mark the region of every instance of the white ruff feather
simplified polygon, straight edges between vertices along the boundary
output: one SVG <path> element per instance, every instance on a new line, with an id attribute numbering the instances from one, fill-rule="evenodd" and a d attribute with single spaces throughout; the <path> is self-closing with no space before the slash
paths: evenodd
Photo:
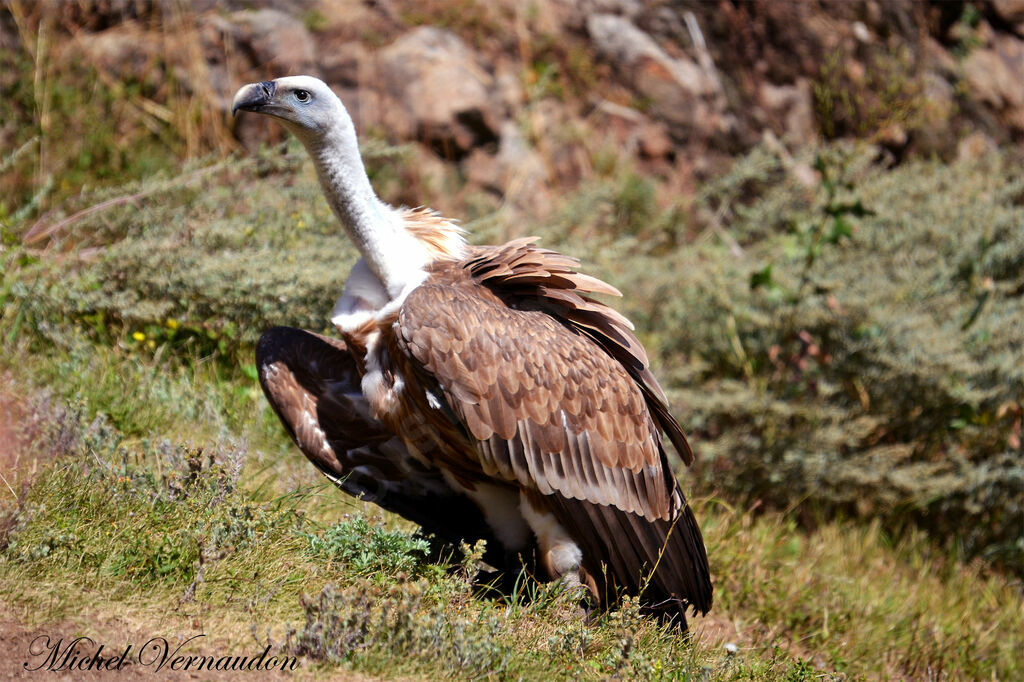
<path id="1" fill-rule="evenodd" d="M 397 296 L 406 286 L 409 280 L 421 273 L 430 260 L 426 249 L 405 230 L 401 217 L 394 209 L 379 200 L 373 191 L 359 155 L 354 128 L 339 101 L 339 115 L 343 114 L 348 125 L 338 124 L 313 141 L 309 150 L 314 162 L 328 202 L 348 234 L 362 255 L 367 266 L 382 284 L 389 297 Z"/>
<path id="2" fill-rule="evenodd" d="M 379 279 L 370 269 L 365 260 L 361 259 L 356 262 L 346 282 L 343 294 L 336 302 L 331 315 L 331 322 L 342 331 L 353 331 L 369 320 L 376 317 L 376 312 L 387 305 L 390 297 Z"/>

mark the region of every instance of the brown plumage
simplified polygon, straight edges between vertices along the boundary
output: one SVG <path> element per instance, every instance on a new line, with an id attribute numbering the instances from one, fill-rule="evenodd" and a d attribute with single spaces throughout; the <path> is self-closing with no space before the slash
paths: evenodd
<path id="1" fill-rule="evenodd" d="M 246 86 L 236 95 L 235 106 L 280 117 L 310 150 L 330 204 L 365 258 L 356 265 L 333 317 L 344 342 L 282 327 L 267 333 L 256 352 L 262 387 L 288 430 L 306 455 L 346 491 L 372 500 L 416 522 L 448 542 L 488 540 L 488 563 L 512 573 L 521 565 L 547 579 L 561 579 L 584 586 L 598 604 L 614 603 L 620 591 L 640 596 L 648 609 L 660 611 L 685 626 L 685 611 L 708 612 L 713 592 L 701 533 L 674 476 L 662 440 L 663 433 L 688 465 L 694 458 L 628 320 L 591 296 L 620 293 L 608 284 L 577 271 L 578 261 L 521 239 L 501 246 L 467 247 L 456 227 L 431 211 L 388 208 L 373 195 L 359 159 L 352 126 L 339 100 L 320 82 L 305 76 Z"/>
<path id="2" fill-rule="evenodd" d="M 661 443 L 661 429 L 672 436 L 684 458 L 693 459 L 684 436 L 663 402 L 661 389 L 649 371 L 644 351 L 623 317 L 585 294 L 611 290 L 605 283 L 575 272 L 576 261 L 521 240 L 501 247 L 477 247 L 466 261 L 434 263 L 427 281 L 408 295 L 393 327 L 382 330 L 396 373 L 440 390 L 464 431 L 467 445 L 437 453 L 455 459 L 445 465 L 465 469 L 468 457 L 478 468 L 472 475 L 517 486 L 538 510 L 552 514 L 583 549 L 583 566 L 602 600 L 617 587 L 637 595 L 653 567 L 657 566 L 643 595 L 648 603 L 679 612 L 687 602 L 705 613 L 712 603 L 706 556 L 698 526 L 685 503 Z M 427 410 L 409 399 L 391 416 L 395 427 Z"/>

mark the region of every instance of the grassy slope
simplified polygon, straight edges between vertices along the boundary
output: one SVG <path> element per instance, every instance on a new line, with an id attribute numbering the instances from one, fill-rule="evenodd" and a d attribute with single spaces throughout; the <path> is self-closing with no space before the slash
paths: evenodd
<path id="1" fill-rule="evenodd" d="M 818 519 L 810 532 L 803 516 L 833 509 L 794 501 L 792 510 L 754 513 L 724 500 L 753 500 L 741 486 L 751 426 L 741 418 L 731 427 L 748 439 L 737 444 L 714 431 L 731 432 L 722 416 L 743 407 L 760 428 L 758 444 L 788 437 L 750 405 L 770 402 L 769 416 L 817 398 L 828 408 L 831 395 L 787 395 L 765 361 L 772 339 L 757 338 L 758 300 L 747 290 L 724 290 L 733 324 L 691 322 L 706 301 L 689 302 L 693 290 L 707 292 L 745 278 L 767 260 L 782 281 L 804 257 L 790 233 L 753 234 L 762 213 L 814 215 L 816 201 L 777 180 L 750 211 L 735 227 L 750 255 L 738 266 L 714 239 L 677 252 L 670 247 L 676 226 L 656 215 L 634 177 L 615 175 L 566 199 L 565 218 L 546 231 L 546 242 L 581 255 L 633 297 L 625 303 L 683 404 L 682 422 L 702 427 L 701 450 L 717 456 L 735 447 L 738 465 L 705 467 L 696 493 L 717 589 L 713 617 L 695 621 L 692 644 L 625 609 L 584 628 L 567 600 L 525 579 L 523 599 L 507 604 L 473 596 L 464 567 L 445 570 L 425 561 L 406 524 L 327 489 L 284 437 L 254 384 L 249 348 L 261 329 L 276 322 L 318 328 L 353 258 L 329 217 L 309 169 L 293 151 L 220 166 L 195 185 L 175 175 L 89 199 L 153 190 L 146 198 L 72 223 L 42 253 L 9 247 L 4 257 L 2 338 L 7 394 L 23 397 L 25 438 L 30 440 L 38 472 L 20 502 L 2 498 L 13 523 L 0 559 L 0 586 L 14 608 L 40 624 L 88 612 L 90 622 L 117 615 L 146 627 L 215 632 L 232 644 L 252 643 L 250 629 L 307 656 L 305 665 L 338 666 L 373 674 L 429 676 L 456 669 L 464 677 L 599 678 L 611 675 L 745 679 L 810 678 L 825 670 L 861 676 L 940 675 L 1011 678 L 1021 673 L 1024 624 L 1018 587 L 980 563 L 963 564 L 917 529 L 891 535 L 883 524 Z M 390 155 L 373 163 L 385 189 L 397 159 Z M 498 220 L 477 224 L 479 239 L 509 229 Z M 876 174 L 862 191 L 871 198 L 884 189 L 889 176 Z M 722 396 L 711 406 L 692 392 L 698 387 Z M 835 265 L 850 251 L 825 251 Z M 625 220 L 635 235 L 610 232 Z M 812 430 L 822 451 L 834 445 Z M 735 656 L 724 651 L 725 641 L 740 645 Z M 937 172 L 921 165 L 907 176 Z M 973 168 L 949 170 L 971 178 Z"/>

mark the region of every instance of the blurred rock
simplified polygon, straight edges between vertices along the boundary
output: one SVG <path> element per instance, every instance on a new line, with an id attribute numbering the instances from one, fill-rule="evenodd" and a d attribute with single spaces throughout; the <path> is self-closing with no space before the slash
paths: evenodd
<path id="1" fill-rule="evenodd" d="M 184 94 L 198 101 L 205 115 L 225 110 L 240 83 L 302 71 L 320 76 L 342 95 L 361 132 L 423 142 L 437 157 L 466 164 L 482 183 L 508 191 L 499 160 L 514 140 L 503 132 L 510 121 L 519 123 L 528 149 L 542 157 L 548 183 L 573 185 L 593 173 L 592 140 L 608 141 L 655 173 L 691 159 L 694 177 L 756 144 L 767 129 L 791 146 L 819 138 L 818 124 L 829 126 L 828 137 L 865 137 L 911 154 L 955 157 L 962 131 L 979 130 L 1001 145 L 1024 138 L 1024 0 L 989 0 L 976 23 L 962 21 L 962 7 L 911 0 L 836 2 L 651 3 L 640 0 L 535 0 L 527 7 L 515 0 L 498 0 L 444 28 L 411 25 L 432 18 L 410 4 L 356 0 L 237 0 L 176 3 L 165 0 L 76 0 L 47 15 L 41 10 L 50 3 L 23 3 L 28 36 L 46 16 L 54 32 L 52 55 L 94 66 L 104 81 L 141 83 L 145 115 L 168 121 L 171 100 Z M 251 117 L 235 121 L 234 135 L 252 145 L 280 139 L 280 126 Z M 0 46 L 27 54 L 12 15 L 0 10 Z M 811 83 L 822 83 L 836 120 L 817 119 Z M 436 6 L 447 16 L 464 8 L 453 0 Z M 538 66 L 543 66 L 546 89 L 533 87 Z M 0 85 L 17 82 L 19 70 L 0 75 Z M 888 83 L 898 93 L 882 98 Z"/>
<path id="2" fill-rule="evenodd" d="M 526 102 L 526 97 L 520 79 L 520 66 L 510 60 L 499 62 L 495 70 L 494 85 L 494 96 L 504 106 L 506 116 L 514 116 Z"/>
<path id="3" fill-rule="evenodd" d="M 624 154 L 633 155 L 646 160 L 671 160 L 675 155 L 675 146 L 665 125 L 658 121 L 653 121 L 640 111 L 602 99 L 587 120 L 596 130 L 600 130 L 608 138 L 607 142 L 622 150 Z"/>
<path id="4" fill-rule="evenodd" d="M 348 41 L 334 46 L 321 57 L 320 70 L 323 79 L 329 84 L 345 87 L 357 87 L 366 80 L 363 73 L 373 61 L 370 51 L 363 44 L 353 41 Z"/>
<path id="5" fill-rule="evenodd" d="M 924 155 L 937 155 L 943 158 L 951 158 L 954 154 L 957 140 L 955 135 L 950 134 L 950 121 L 956 111 L 956 93 L 953 85 L 946 75 L 932 70 L 926 70 L 922 76 L 923 87 L 922 92 L 925 104 L 922 110 L 923 124 L 918 126 L 912 133 L 912 144 L 915 151 Z"/>
<path id="6" fill-rule="evenodd" d="M 412 144 L 404 148 L 401 163 L 396 164 L 394 170 L 398 176 L 397 180 L 398 186 L 388 198 L 396 204 L 413 207 L 423 205 L 425 196 L 437 197 L 429 202 L 431 207 L 444 213 L 449 213 L 444 203 L 450 199 L 450 190 L 454 182 L 454 177 L 457 173 L 453 166 L 422 145 Z"/>
<path id="7" fill-rule="evenodd" d="M 79 38 L 64 46 L 66 58 L 79 58 L 116 80 L 145 83 L 163 79 L 162 65 L 165 47 L 159 33 L 151 33 L 134 21 L 128 21 L 96 33 L 81 33 Z"/>
<path id="8" fill-rule="evenodd" d="M 852 25 L 852 33 L 857 40 L 863 43 L 868 43 L 872 42 L 873 38 L 869 29 L 862 21 L 855 21 Z"/>
<path id="9" fill-rule="evenodd" d="M 589 14 L 593 14 L 602 13 L 619 15 L 629 19 L 632 19 L 640 15 L 645 8 L 644 3 L 639 0 L 586 0 L 580 3 L 582 9 Z"/>
<path id="10" fill-rule="evenodd" d="M 592 170 L 592 161 L 588 150 L 578 141 L 595 139 L 599 136 L 587 122 L 581 120 L 555 98 L 549 97 L 533 103 L 521 113 L 520 123 L 525 126 L 522 130 L 544 160 L 552 186 L 559 187 L 574 186 Z"/>
<path id="11" fill-rule="evenodd" d="M 977 159 L 997 149 L 997 145 L 989 136 L 982 132 L 976 131 L 963 138 L 957 145 L 957 156 L 958 160 L 972 160 Z"/>
<path id="12" fill-rule="evenodd" d="M 990 23 L 984 20 L 980 20 L 973 30 L 973 35 L 968 36 L 968 43 L 972 40 L 979 42 L 986 47 L 991 46 L 996 34 Z"/>
<path id="13" fill-rule="evenodd" d="M 301 74 L 319 75 L 314 39 L 303 23 L 295 17 L 277 9 L 260 9 L 235 12 L 229 15 L 229 20 L 236 30 L 234 36 L 239 45 L 253 54 L 257 66 L 264 67 L 277 76 Z"/>
<path id="14" fill-rule="evenodd" d="M 761 84 L 760 94 L 763 106 L 782 122 L 782 139 L 789 144 L 802 144 L 809 143 L 817 139 L 817 132 L 813 109 L 811 86 L 807 79 L 800 79 L 793 85 L 775 85 L 766 81 Z"/>
<path id="15" fill-rule="evenodd" d="M 637 136 L 636 131 L 640 126 L 650 122 L 649 118 L 636 109 L 606 100 L 601 100 L 597 105 L 587 120 L 596 130 L 601 130 L 606 140 L 606 144 L 613 145 L 622 151 L 624 155 L 632 155 L 638 151 Z"/>
<path id="16" fill-rule="evenodd" d="M 699 96 L 712 93 L 715 89 L 712 82 L 696 63 L 686 58 L 672 58 L 647 34 L 623 17 L 609 14 L 593 14 L 588 20 L 587 29 L 597 51 L 623 73 L 648 71 L 662 72 L 661 77 L 671 81 L 686 93 Z"/>
<path id="17" fill-rule="evenodd" d="M 535 216 L 546 214 L 550 209 L 551 202 L 547 179 L 547 169 L 539 153 L 528 144 L 513 121 L 504 121 L 501 126 L 498 152 L 492 155 L 481 149 L 475 149 L 463 163 L 463 169 L 470 181 L 502 195 L 507 205 Z"/>
<path id="18" fill-rule="evenodd" d="M 491 92 L 495 79 L 476 61 L 475 54 L 454 34 L 445 30 L 425 26 L 412 30 L 378 53 L 377 60 L 379 83 L 383 93 L 395 102 L 396 107 L 386 107 L 382 113 L 384 124 L 402 138 L 416 138 L 428 143 L 445 158 L 461 158 L 475 147 L 496 142 L 500 117 L 494 108 Z"/>
<path id="19" fill-rule="evenodd" d="M 932 70 L 945 76 L 956 77 L 958 73 L 958 63 L 955 57 L 940 43 L 936 40 L 930 37 L 926 37 L 923 41 L 922 48 L 922 54 L 925 65 L 932 69 Z"/>
<path id="20" fill-rule="evenodd" d="M 375 30 L 378 21 L 382 13 L 386 13 L 387 9 L 379 7 L 377 3 L 366 2 L 365 0 L 332 0 L 328 2 L 316 1 L 316 10 L 325 29 L 328 33 L 349 27 L 363 28 L 365 30 Z"/>
<path id="21" fill-rule="evenodd" d="M 1004 124 L 1019 132 L 1024 130 L 1024 47 L 1024 43 L 1014 37 L 1001 35 L 996 38 L 992 49 L 976 49 L 971 51 L 963 65 L 964 80 L 971 95 L 976 99 L 991 107 L 1000 117 Z"/>
<path id="22" fill-rule="evenodd" d="M 644 158 L 653 159 L 669 158 L 674 155 L 674 145 L 664 126 L 658 123 L 644 122 L 637 128 L 636 133 L 639 154 Z"/>
<path id="23" fill-rule="evenodd" d="M 487 152 L 482 149 L 475 149 L 462 163 L 463 171 L 470 182 L 487 190 L 501 194 L 504 190 L 504 184 L 501 170 L 494 155 Z"/>
<path id="24" fill-rule="evenodd" d="M 1000 18 L 1009 23 L 1015 23 L 1024 21 L 1024 0 L 991 0 L 992 7 L 995 12 Z"/>
<path id="25" fill-rule="evenodd" d="M 587 29 L 596 51 L 605 59 L 629 82 L 636 92 L 651 103 L 651 114 L 669 123 L 674 138 L 686 139 L 692 136 L 710 138 L 728 132 L 733 121 L 721 106 L 724 102 L 719 98 L 720 88 L 715 76 L 685 56 L 671 57 L 649 35 L 621 16 L 606 14 L 594 14 L 588 18 Z"/>
<path id="26" fill-rule="evenodd" d="M 647 8 L 645 3 L 639 0 L 542 0 L 542 4 L 553 5 L 557 8 L 555 12 L 565 29 L 576 32 L 587 32 L 589 19 L 595 15 L 615 15 L 623 17 L 629 21 L 633 21 L 639 18 Z"/>

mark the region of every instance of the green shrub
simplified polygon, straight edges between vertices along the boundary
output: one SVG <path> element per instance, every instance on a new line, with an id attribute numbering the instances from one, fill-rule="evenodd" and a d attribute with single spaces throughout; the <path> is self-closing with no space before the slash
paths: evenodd
<path id="1" fill-rule="evenodd" d="M 379 573 L 391 574 L 400 573 L 406 574 L 414 573 L 430 549 L 429 541 L 398 531 L 390 531 L 377 526 L 371 526 L 365 518 L 357 517 L 328 528 L 320 533 L 304 533 L 303 537 L 309 541 L 309 550 L 315 556 L 341 562 L 347 570 L 360 575 Z"/>
<path id="2" fill-rule="evenodd" d="M 893 529 L 915 524 L 932 531 L 936 540 L 1024 575 L 1024 467 L 1021 463 L 1020 406 L 1024 400 L 1024 364 L 1020 363 L 1024 280 L 1023 183 L 1011 159 L 997 155 L 949 166 L 920 160 L 892 170 L 873 164 L 874 149 L 833 147 L 820 152 L 833 157 L 833 191 L 807 189 L 758 149 L 702 198 L 723 218 L 724 239 L 714 231 L 672 251 L 648 250 L 643 240 L 611 233 L 592 239 L 602 215 L 583 213 L 553 244 L 595 264 L 591 269 L 626 292 L 623 309 L 634 321 L 672 395 L 677 415 L 693 436 L 705 488 L 786 509 L 803 509 L 808 522 L 820 512 L 883 518 Z M 843 237 L 828 242 L 840 216 Z M 809 163 L 810 152 L 795 162 Z"/>

